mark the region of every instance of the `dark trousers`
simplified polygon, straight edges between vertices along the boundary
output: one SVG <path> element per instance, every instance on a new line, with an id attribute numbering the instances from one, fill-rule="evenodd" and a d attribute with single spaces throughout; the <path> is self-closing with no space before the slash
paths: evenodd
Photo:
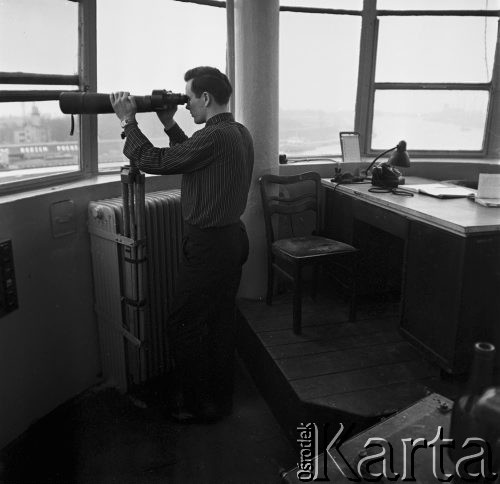
<path id="1" fill-rule="evenodd" d="M 248 256 L 249 244 L 245 227 L 242 222 L 220 228 L 201 229 L 188 225 L 184 226 L 182 261 L 176 289 L 174 304 L 168 323 L 175 371 L 187 404 L 194 408 L 201 403 L 208 400 L 224 408 L 230 408 L 232 400 L 235 340 L 235 300 L 241 277 L 241 269 Z"/>

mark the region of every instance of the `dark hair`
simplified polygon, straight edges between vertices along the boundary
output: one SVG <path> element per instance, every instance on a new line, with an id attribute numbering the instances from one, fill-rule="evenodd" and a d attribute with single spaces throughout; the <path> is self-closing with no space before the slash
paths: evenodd
<path id="1" fill-rule="evenodd" d="M 218 104 L 224 105 L 228 103 L 232 92 L 232 87 L 228 77 L 216 68 L 207 66 L 200 66 L 189 70 L 185 73 L 184 80 L 187 82 L 192 80 L 191 89 L 197 98 L 204 92 L 210 93 Z"/>

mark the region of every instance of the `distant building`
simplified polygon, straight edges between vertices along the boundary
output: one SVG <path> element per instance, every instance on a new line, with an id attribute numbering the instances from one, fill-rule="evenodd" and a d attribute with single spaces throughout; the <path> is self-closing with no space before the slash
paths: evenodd
<path id="1" fill-rule="evenodd" d="M 49 136 L 48 129 L 42 125 L 41 115 L 35 103 L 33 104 L 30 117 L 24 120 L 23 128 L 14 131 L 14 144 L 37 143 L 50 141 Z"/>

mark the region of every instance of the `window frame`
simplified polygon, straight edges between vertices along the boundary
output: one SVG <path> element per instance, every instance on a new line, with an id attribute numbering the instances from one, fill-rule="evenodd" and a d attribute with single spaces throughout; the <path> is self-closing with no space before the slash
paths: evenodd
<path id="1" fill-rule="evenodd" d="M 96 92 L 97 81 L 96 62 L 96 0 L 66 0 L 78 4 L 78 72 L 74 75 L 39 74 L 28 72 L 0 72 L 0 84 L 19 84 L 54 85 L 72 85 L 77 86 L 76 92 L 81 91 Z M 7 183 L 0 188 L 2 194 L 38 189 L 83 179 L 97 174 L 97 115 L 79 115 L 79 166 L 76 172 L 47 175 L 34 178 Z M 60 93 L 68 90 L 5 90 L 0 92 L 0 102 L 20 102 L 58 100 Z"/>
<path id="2" fill-rule="evenodd" d="M 425 91 L 436 90 L 458 91 L 465 90 L 484 91 L 488 92 L 489 98 L 483 135 L 482 146 L 480 150 L 411 150 L 412 154 L 424 158 L 436 157 L 445 158 L 497 157 L 499 147 L 491 134 L 492 126 L 497 126 L 500 119 L 496 113 L 500 108 L 500 96 L 498 91 L 500 64 L 500 54 L 497 41 L 495 45 L 495 53 L 491 79 L 488 83 L 454 82 L 376 82 L 375 77 L 378 44 L 379 18 L 386 16 L 418 16 L 437 17 L 441 16 L 452 17 L 497 17 L 499 23 L 497 35 L 500 40 L 500 11 L 492 10 L 377 10 L 377 0 L 364 0 L 363 13 L 357 100 L 355 124 L 355 130 L 361 133 L 361 140 L 362 152 L 367 156 L 374 156 L 379 150 L 372 149 L 372 137 L 375 95 L 377 91 L 386 90 L 421 90 Z"/>
<path id="3" fill-rule="evenodd" d="M 282 6 L 279 11 L 287 11 L 324 14 L 361 16 L 362 20 L 355 113 L 354 130 L 360 133 L 361 155 L 372 156 L 378 152 L 371 147 L 375 94 L 377 90 L 392 89 L 451 90 L 486 90 L 489 95 L 482 149 L 477 151 L 411 150 L 412 154 L 422 157 L 457 158 L 497 158 L 500 151 L 500 140 L 490 134 L 500 126 L 500 10 L 377 10 L 377 0 L 363 0 L 362 10 L 351 10 Z M 375 82 L 375 75 L 379 22 L 381 16 L 465 16 L 498 17 L 499 27 L 497 32 L 498 38 L 496 43 L 492 76 L 489 83 L 427 83 Z M 0 84 L 77 85 L 76 91 L 97 92 L 97 61 L 96 0 L 67 0 L 78 4 L 78 73 L 74 75 L 58 75 L 27 73 L 0 73 Z M 80 134 L 79 138 L 80 160 L 78 172 L 42 176 L 38 178 L 7 183 L 1 187 L 2 194 L 47 187 L 99 175 L 98 160 L 97 114 L 79 116 Z M 50 90 L 27 91 L 0 91 L 0 102 L 6 102 L 6 96 L 15 96 L 11 101 L 57 100 L 61 90 Z M 180 2 L 197 3 L 214 7 L 224 8 L 233 1 L 207 0 L 175 0 Z M 234 60 L 229 59 L 228 68 L 234 70 Z M 231 33 L 231 26 L 228 18 L 228 28 Z"/>

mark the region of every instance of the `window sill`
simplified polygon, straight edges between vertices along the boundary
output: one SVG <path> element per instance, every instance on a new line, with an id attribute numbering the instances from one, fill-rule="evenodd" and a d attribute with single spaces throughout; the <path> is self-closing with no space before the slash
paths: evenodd
<path id="1" fill-rule="evenodd" d="M 27 199 L 33 199 L 38 197 L 42 197 L 56 193 L 64 194 L 67 192 L 102 185 L 108 184 L 116 190 L 116 187 L 121 184 L 120 178 L 120 174 L 115 172 L 110 174 L 103 174 L 95 176 L 87 177 L 46 187 L 32 189 L 0 196 L 0 204 L 5 204 Z M 176 187 L 180 187 L 181 175 L 164 176 L 152 175 L 146 174 L 146 190 L 161 190 L 165 188 Z"/>

